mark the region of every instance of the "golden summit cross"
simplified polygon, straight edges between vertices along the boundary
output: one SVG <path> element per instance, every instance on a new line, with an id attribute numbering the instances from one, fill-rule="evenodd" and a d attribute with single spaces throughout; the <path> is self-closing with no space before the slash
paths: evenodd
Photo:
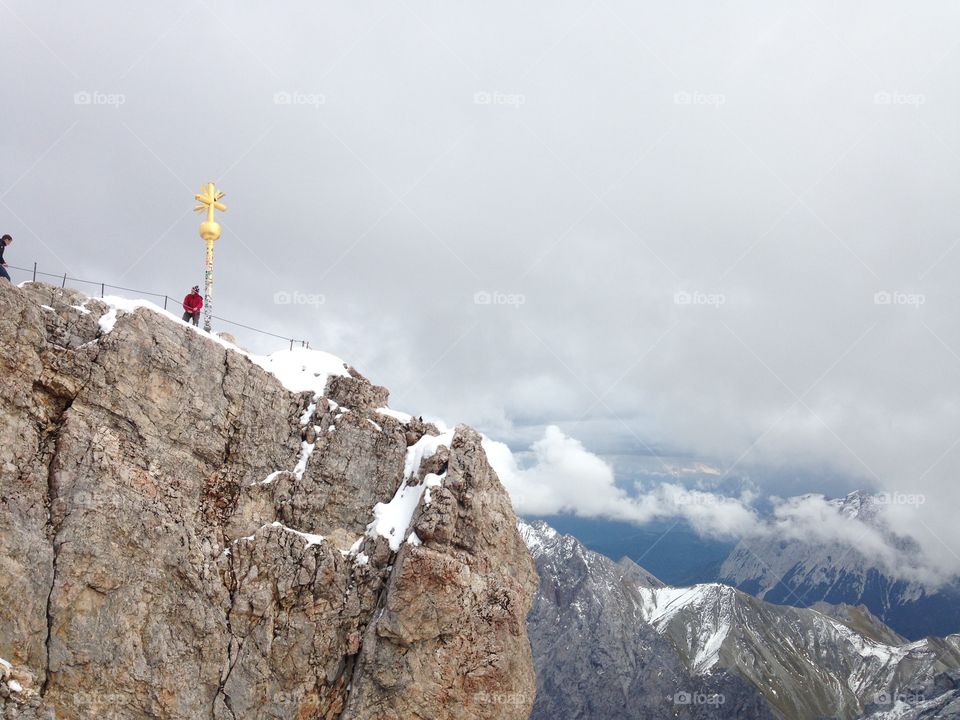
<path id="1" fill-rule="evenodd" d="M 228 209 L 220 200 L 226 195 L 218 190 L 213 182 L 208 182 L 195 197 L 199 204 L 195 207 L 195 211 L 200 212 L 206 210 L 207 216 L 200 226 L 200 235 L 206 245 L 205 270 L 204 323 L 204 328 L 207 332 L 211 332 L 212 322 L 213 276 L 214 242 L 221 236 L 221 228 L 215 219 L 215 209 L 224 212 Z"/>

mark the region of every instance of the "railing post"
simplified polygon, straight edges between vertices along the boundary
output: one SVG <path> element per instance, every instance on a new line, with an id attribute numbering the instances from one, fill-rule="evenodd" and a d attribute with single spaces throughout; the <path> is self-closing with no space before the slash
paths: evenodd
<path id="1" fill-rule="evenodd" d="M 62 286 L 62 288 L 65 288 L 65 284 L 67 279 L 67 274 L 65 273 L 63 277 Z"/>
<path id="2" fill-rule="evenodd" d="M 291 352 L 293 349 L 294 341 L 292 338 L 290 341 L 290 348 Z"/>
<path id="3" fill-rule="evenodd" d="M 164 310 L 167 310 L 167 302 L 168 298 L 165 294 L 164 296 Z"/>
<path id="4" fill-rule="evenodd" d="M 105 283 L 101 283 L 101 299 L 105 297 Z"/>
<path id="5" fill-rule="evenodd" d="M 37 264 L 38 263 L 34 262 L 33 269 L 33 280 L 34 284 L 36 282 L 37 274 Z"/>

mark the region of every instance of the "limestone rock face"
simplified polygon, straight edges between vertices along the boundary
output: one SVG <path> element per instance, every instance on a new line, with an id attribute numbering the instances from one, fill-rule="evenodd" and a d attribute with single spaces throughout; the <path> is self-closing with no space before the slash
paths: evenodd
<path id="1" fill-rule="evenodd" d="M 429 424 L 380 412 L 389 394 L 351 369 L 329 381 L 324 396 L 291 392 L 247 356 L 148 309 L 120 314 L 109 333 L 97 322 L 110 310 L 103 302 L 51 286 L 0 284 L 0 523 L 0 675 L 0 718 L 34 718 L 527 718 L 532 707 L 535 683 L 525 621 L 537 580 L 534 565 L 518 533 L 508 497 L 487 462 L 477 433 L 463 426 L 418 468 L 404 468 L 418 439 L 439 432 Z M 369 529 L 376 506 L 409 489 L 423 491 L 399 551 Z"/>
<path id="2" fill-rule="evenodd" d="M 430 489 L 430 504 L 421 503 L 414 518 L 414 542 L 408 541 L 399 551 L 377 619 L 367 628 L 356 676 L 360 687 L 352 694 L 345 718 L 379 717 L 392 719 L 449 717 L 464 718 L 528 718 L 535 695 L 535 675 L 526 671 L 528 660 L 524 624 L 531 605 L 530 589 L 537 587 L 533 561 L 502 563 L 500 557 L 528 558 L 521 537 L 507 527 L 514 517 L 507 495 L 496 490 L 500 483 L 487 463 L 479 434 L 461 425 L 454 436 L 442 485 Z M 410 715 L 411 697 L 418 714 Z"/>

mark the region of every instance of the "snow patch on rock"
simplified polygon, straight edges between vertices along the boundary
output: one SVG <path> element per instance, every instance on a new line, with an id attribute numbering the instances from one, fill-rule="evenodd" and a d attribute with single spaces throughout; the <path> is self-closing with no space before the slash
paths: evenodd
<path id="1" fill-rule="evenodd" d="M 387 407 L 376 408 L 375 412 L 395 419 L 404 424 L 408 424 L 412 419 L 412 415 L 399 411 L 394 410 Z"/>
<path id="2" fill-rule="evenodd" d="M 301 453 L 293 472 L 297 479 L 301 480 L 306 469 L 308 461 L 316 447 L 316 443 L 310 443 L 303 441 L 301 445 Z"/>
<path id="3" fill-rule="evenodd" d="M 441 446 L 450 447 L 454 433 L 452 429 L 438 436 L 424 435 L 413 445 L 408 448 L 404 468 L 404 479 L 409 481 L 420 467 L 423 461 L 433 456 Z"/>
<path id="4" fill-rule="evenodd" d="M 309 547 L 313 545 L 319 545 L 325 541 L 325 536 L 298 531 L 288 527 L 279 522 L 274 522 L 270 525 L 273 527 L 277 527 L 285 531 L 299 536 L 306 541 L 306 547 Z"/>
<path id="5" fill-rule="evenodd" d="M 392 500 L 388 503 L 377 503 L 373 510 L 374 514 L 374 520 L 368 527 L 368 535 L 383 537 L 388 540 L 392 552 L 397 552 L 403 542 L 416 510 L 424 494 L 429 488 L 441 485 L 443 480 L 440 476 L 433 474 L 428 474 L 421 483 L 414 485 L 403 483 Z"/>

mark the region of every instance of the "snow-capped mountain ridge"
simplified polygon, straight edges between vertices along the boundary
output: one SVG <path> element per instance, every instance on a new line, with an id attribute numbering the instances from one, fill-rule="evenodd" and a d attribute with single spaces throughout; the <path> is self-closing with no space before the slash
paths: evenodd
<path id="1" fill-rule="evenodd" d="M 749 703 L 751 688 L 775 717 L 813 720 L 827 716 L 849 720 L 861 717 L 878 698 L 892 697 L 960 666 L 960 635 L 903 643 L 886 643 L 876 638 L 899 636 L 879 626 L 869 637 L 857 631 L 853 621 L 846 622 L 819 611 L 771 604 L 729 586 L 713 583 L 681 588 L 663 586 L 634 573 L 623 572 L 623 566 L 587 550 L 572 537 L 560 535 L 541 522 L 520 530 L 537 562 L 541 585 L 530 632 L 539 675 L 563 674 L 548 663 L 574 663 L 572 647 L 590 645 L 590 634 L 561 654 L 549 646 L 558 633 L 597 633 L 601 618 L 615 607 L 614 620 L 606 617 L 603 624 L 620 623 L 617 637 L 644 637 L 648 647 L 657 647 L 651 636 L 660 637 L 668 651 L 688 675 L 682 680 L 673 665 L 661 695 L 676 693 L 679 682 L 697 688 L 725 687 L 741 703 Z M 739 710 L 729 718 L 765 717 L 757 708 L 749 712 Z M 614 672 L 614 668 L 594 659 L 604 673 Z M 644 717 L 659 717 L 655 711 L 644 706 Z M 734 679 L 747 683 L 745 688 L 732 683 Z"/>
<path id="2" fill-rule="evenodd" d="M 778 542 L 745 538 L 732 551 L 720 569 L 719 579 L 763 600 L 805 608 L 822 600 L 835 605 L 863 605 L 899 633 L 911 639 L 919 639 L 927 635 L 945 635 L 960 631 L 960 581 L 932 590 L 916 580 L 897 579 L 893 573 L 855 544 L 787 537 Z M 911 551 L 911 542 L 892 534 L 883 521 L 884 496 L 857 491 L 828 502 L 842 518 L 860 523 L 864 531 L 876 531 L 907 557 Z"/>
<path id="3" fill-rule="evenodd" d="M 532 554 L 536 556 L 537 552 L 545 547 L 546 543 L 555 539 L 558 535 L 556 530 L 542 522 L 530 525 L 521 521 L 518 526 L 521 536 Z"/>

